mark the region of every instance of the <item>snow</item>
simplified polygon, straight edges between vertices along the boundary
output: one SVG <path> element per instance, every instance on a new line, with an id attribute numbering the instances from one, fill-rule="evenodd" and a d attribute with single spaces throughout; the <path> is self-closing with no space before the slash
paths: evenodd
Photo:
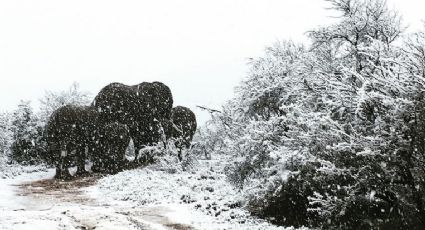
<path id="1" fill-rule="evenodd" d="M 16 194 L 17 185 L 27 182 L 44 179 L 52 178 L 54 175 L 54 169 L 43 169 L 42 171 L 38 171 L 31 173 L 25 172 L 17 176 L 10 178 L 4 179 L 0 179 L 0 191 L 2 191 L 2 195 L 0 197 L 0 211 L 9 210 L 23 209 L 23 208 L 31 206 L 31 200 L 25 197 Z"/>
<path id="2" fill-rule="evenodd" d="M 96 186 L 87 189 L 88 194 L 93 197 L 96 197 L 104 203 L 113 204 L 125 203 L 126 205 L 139 207 L 142 206 L 154 208 L 160 207 L 164 211 L 163 215 L 173 222 L 189 225 L 197 229 L 292 229 L 272 225 L 262 220 L 250 216 L 248 212 L 243 209 L 243 194 L 227 181 L 222 169 L 227 161 L 219 160 L 200 160 L 198 164 L 190 171 L 184 171 L 176 172 L 160 165 L 154 165 L 141 169 L 131 170 L 122 172 L 116 175 L 106 177 L 99 180 Z"/>
<path id="3" fill-rule="evenodd" d="M 32 194 L 28 196 L 22 195 L 22 189 L 20 186 L 24 184 L 46 180 L 52 181 L 55 172 L 54 168 L 42 171 L 29 173 L 25 172 L 18 176 L 12 178 L 0 179 L 0 188 L 2 192 L 0 199 L 0 229 L 4 230 L 27 229 L 92 229 L 92 228 L 108 230 L 117 229 L 156 229 L 160 230 L 165 229 L 162 224 L 150 220 L 143 215 L 131 216 L 131 212 L 138 213 L 147 212 L 142 208 L 138 209 L 133 207 L 121 206 L 112 206 L 108 204 L 101 204 L 93 200 L 85 200 L 75 199 L 74 201 L 69 196 L 63 199 L 46 192 L 38 194 Z M 60 189 L 60 193 L 67 192 Z M 30 185 L 29 188 L 36 189 Z"/>
<path id="4" fill-rule="evenodd" d="M 0 179 L 14 178 L 14 177 L 18 176 L 23 173 L 28 173 L 42 171 L 46 171 L 46 166 L 42 165 L 30 166 L 24 166 L 17 164 L 8 164 L 6 158 L 2 156 L 0 156 Z"/>
<path id="5" fill-rule="evenodd" d="M 81 229 L 94 229 L 110 230 L 141 229 L 138 227 L 142 226 L 147 229 L 164 229 L 158 224 L 147 221 L 133 221 L 125 215 L 117 214 L 115 209 L 111 208 L 81 205 L 76 205 L 68 204 L 67 206 L 57 205 L 48 210 L 34 211 L 2 211 L 0 219 L 1 223 L 1 229 Z"/>
<path id="6" fill-rule="evenodd" d="M 4 179 L 0 179 L 0 190 L 2 194 L 0 198 L 0 229 L 94 229 L 204 229 L 292 229 L 272 225 L 263 220 L 251 216 L 243 207 L 244 194 L 229 183 L 223 169 L 227 163 L 228 159 L 214 155 L 212 160 L 200 160 L 192 166 L 190 171 L 183 171 L 181 163 L 177 162 L 166 162 L 162 161 L 148 167 L 125 171 L 114 175 L 105 176 L 97 181 L 97 177 L 83 178 L 76 179 L 74 188 L 72 182 L 62 182 L 53 180 L 55 169 L 47 169 L 43 166 L 31 167 L 14 167 L 10 165 L 2 169 Z M 53 184 L 53 191 L 48 191 L 48 187 L 39 187 L 39 181 L 47 181 Z M 78 187 L 77 185 L 93 178 L 95 184 Z"/>

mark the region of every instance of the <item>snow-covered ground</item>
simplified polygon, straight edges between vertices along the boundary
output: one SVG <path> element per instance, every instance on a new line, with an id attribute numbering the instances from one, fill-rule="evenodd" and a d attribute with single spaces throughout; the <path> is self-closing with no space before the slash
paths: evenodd
<path id="1" fill-rule="evenodd" d="M 36 205 L 36 208 L 43 208 L 31 202 L 35 201 L 29 197 L 25 196 L 21 196 L 18 191 L 19 190 L 18 186 L 23 183 L 30 181 L 34 181 L 43 179 L 52 178 L 54 174 L 54 169 L 45 170 L 38 171 L 32 172 L 23 172 L 19 173 L 19 175 L 11 177 L 4 179 L 0 179 L 0 189 L 1 193 L 0 200 L 0 211 L 10 210 L 31 209 L 33 208 L 32 205 Z"/>
<path id="2" fill-rule="evenodd" d="M 53 229 L 151 229 L 171 229 L 166 226 L 184 226 L 174 222 L 169 221 L 162 213 L 174 212 L 164 207 L 139 207 L 139 208 L 118 204 L 112 205 L 105 203 L 98 202 L 98 197 L 88 196 L 84 190 L 90 185 L 96 182 L 97 177 L 92 177 L 77 179 L 68 182 L 63 182 L 52 179 L 54 175 L 54 169 L 31 173 L 24 173 L 13 178 L 3 179 L 0 180 L 0 187 L 2 194 L 0 201 L 0 229 Z M 176 229 L 186 229 L 184 228 L 173 228 Z"/>
<path id="3" fill-rule="evenodd" d="M 96 197 L 106 203 L 112 204 L 121 203 L 137 207 L 147 206 L 154 207 L 164 207 L 170 211 L 164 214 L 172 221 L 185 224 L 196 229 L 291 229 L 272 225 L 262 220 L 250 216 L 248 212 L 243 209 L 243 194 L 228 182 L 223 172 L 223 168 L 226 164 L 226 159 L 218 159 L 216 160 L 199 160 L 190 171 L 184 171 L 178 170 L 178 167 L 173 167 L 169 164 L 156 164 L 140 169 L 125 171 L 118 174 L 100 179 L 96 186 L 89 188 L 88 191 L 91 196 Z"/>
<path id="4" fill-rule="evenodd" d="M 201 160 L 189 171 L 178 170 L 178 166 L 172 167 L 168 164 L 157 164 L 144 168 L 125 171 L 118 174 L 104 177 L 95 176 L 77 179 L 67 182 L 53 180 L 54 169 L 31 172 L 24 172 L 20 175 L 0 180 L 0 189 L 2 196 L 0 196 L 0 229 L 292 229 L 274 226 L 262 220 L 251 217 L 243 208 L 242 194 L 226 181 L 226 177 L 222 173 L 223 161 Z"/>

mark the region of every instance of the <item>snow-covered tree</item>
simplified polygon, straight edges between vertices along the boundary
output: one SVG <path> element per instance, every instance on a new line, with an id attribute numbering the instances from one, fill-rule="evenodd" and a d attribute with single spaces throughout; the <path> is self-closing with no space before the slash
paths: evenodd
<path id="1" fill-rule="evenodd" d="M 21 101 L 17 109 L 13 112 L 13 116 L 11 126 L 11 130 L 13 134 L 13 142 L 11 147 L 12 157 L 13 160 L 20 163 L 35 163 L 39 156 L 39 152 L 37 148 L 37 142 L 41 136 L 42 129 L 38 124 L 37 118 L 34 114 L 31 106 L 29 101 Z"/>
<path id="2" fill-rule="evenodd" d="M 1 159 L 5 159 L 9 156 L 10 152 L 10 148 L 12 140 L 11 123 L 10 114 L 8 113 L 0 113 L 0 157 Z"/>
<path id="3" fill-rule="evenodd" d="M 336 24 L 309 31 L 312 47 L 305 48 L 290 42 L 282 42 L 266 50 L 265 56 L 251 61 L 251 73 L 238 89 L 236 97 L 226 105 L 219 117 L 217 127 L 225 127 L 226 135 L 221 135 L 226 145 L 224 151 L 233 156 L 234 161 L 229 164 L 227 172 L 230 179 L 247 192 L 248 206 L 253 213 L 285 225 L 308 225 L 330 229 L 377 228 L 401 228 L 418 229 L 425 224 L 424 197 L 425 111 L 424 38 L 422 33 L 402 37 L 403 30 L 397 13 L 388 9 L 384 0 L 330 0 L 333 9 L 341 14 Z"/>
<path id="4" fill-rule="evenodd" d="M 67 105 L 87 105 L 91 102 L 91 98 L 90 93 L 85 91 L 81 91 L 78 83 L 74 82 L 69 88 L 70 89 L 56 92 L 50 91 L 46 91 L 44 97 L 40 99 L 40 109 L 39 116 L 41 121 L 46 122 L 53 111 L 62 106 Z"/>

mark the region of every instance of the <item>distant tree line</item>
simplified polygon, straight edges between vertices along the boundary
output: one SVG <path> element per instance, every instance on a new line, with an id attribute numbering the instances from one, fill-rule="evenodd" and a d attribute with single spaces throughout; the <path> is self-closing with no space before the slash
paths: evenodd
<path id="1" fill-rule="evenodd" d="M 246 194 L 247 207 L 254 214 L 281 225 L 317 227 L 327 229 L 422 229 L 425 224 L 425 32 L 420 32 L 405 34 L 399 14 L 389 9 L 384 0 L 327 0 L 338 14 L 335 24 L 320 27 L 308 32 L 312 45 L 307 46 L 288 41 L 279 42 L 267 49 L 265 55 L 250 61 L 251 70 L 248 77 L 238 87 L 236 96 L 225 105 L 220 112 L 210 111 L 213 118 L 202 131 L 197 150 L 205 153 L 214 152 L 231 156 L 226 172 L 230 180 Z"/>

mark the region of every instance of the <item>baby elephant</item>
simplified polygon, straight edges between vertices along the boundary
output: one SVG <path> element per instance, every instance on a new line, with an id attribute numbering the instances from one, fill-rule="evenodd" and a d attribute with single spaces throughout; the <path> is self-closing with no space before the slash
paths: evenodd
<path id="1" fill-rule="evenodd" d="M 128 127 L 125 125 L 117 122 L 113 122 L 105 125 L 105 126 L 100 128 L 98 141 L 99 139 L 98 148 L 93 157 L 93 163 L 92 170 L 93 172 L 112 173 L 116 173 L 124 169 L 126 164 L 125 153 L 130 141 L 130 136 Z"/>
<path id="2" fill-rule="evenodd" d="M 183 148 L 190 148 L 193 137 L 196 131 L 197 126 L 196 117 L 195 115 L 189 108 L 181 106 L 177 106 L 172 109 L 171 120 L 171 124 L 167 126 L 173 126 L 171 127 L 167 127 L 166 130 L 167 139 L 173 139 L 175 145 L 179 151 L 178 156 L 179 160 L 182 160 L 181 152 Z"/>

